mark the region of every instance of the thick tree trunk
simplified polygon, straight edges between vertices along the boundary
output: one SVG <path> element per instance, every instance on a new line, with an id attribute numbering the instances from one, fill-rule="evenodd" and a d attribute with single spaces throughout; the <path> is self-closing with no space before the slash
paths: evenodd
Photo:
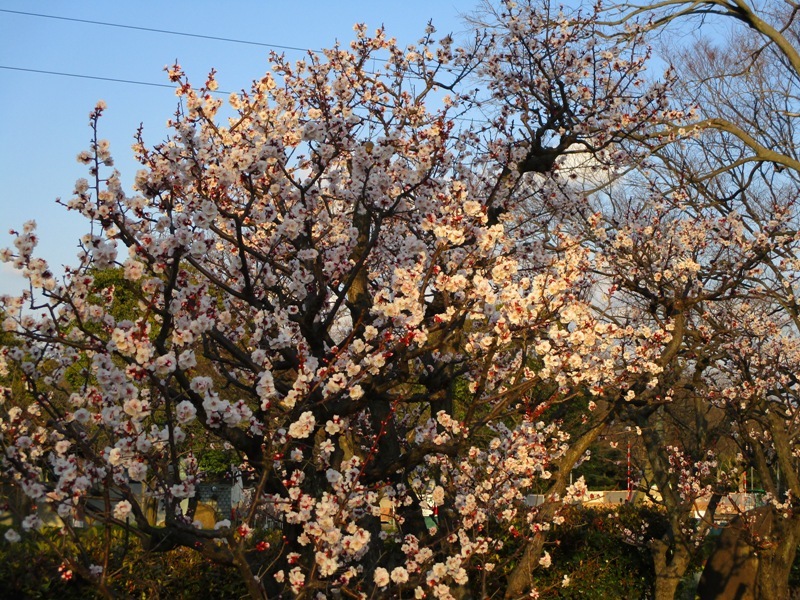
<path id="1" fill-rule="evenodd" d="M 691 555 L 684 546 L 676 546 L 670 557 L 669 553 L 670 547 L 669 542 L 662 540 L 654 540 L 651 545 L 651 550 L 653 557 L 655 573 L 655 600 L 674 600 L 677 589 L 691 561 Z"/>
<path id="2" fill-rule="evenodd" d="M 544 537 L 541 533 L 537 533 L 527 544 L 519 561 L 514 569 L 509 576 L 505 595 L 505 599 L 509 600 L 520 597 L 527 589 L 533 586 L 533 573 L 537 566 L 542 550 L 544 542 Z M 555 514 L 555 505 L 549 505 L 553 507 L 552 513 Z"/>
<path id="3" fill-rule="evenodd" d="M 797 513 L 784 519 L 782 510 L 773 509 L 764 529 L 767 539 L 758 551 L 759 565 L 756 577 L 756 597 L 760 600 L 789 598 L 788 580 L 800 538 L 800 517 Z M 785 488 L 776 483 L 774 492 L 777 498 L 783 498 L 782 489 L 791 493 L 790 497 L 797 497 L 800 490 L 800 479 L 794 459 L 794 447 L 791 433 L 784 416 L 777 410 L 771 410 L 766 411 L 779 467 L 785 483 Z"/>
<path id="4" fill-rule="evenodd" d="M 758 551 L 758 569 L 756 575 L 755 597 L 759 600 L 786 599 L 790 598 L 789 581 L 790 572 L 794 561 L 798 543 L 800 522 L 795 519 L 783 519 L 777 513 L 773 516 L 772 539 L 773 543 L 769 546 Z"/>
<path id="5" fill-rule="evenodd" d="M 800 536 L 800 520 L 783 518 L 776 509 L 769 505 L 752 510 L 733 520 L 723 531 L 716 548 L 707 562 L 697 593 L 705 600 L 724 600 L 735 597 L 744 600 L 788 600 L 790 593 L 788 581 Z"/>

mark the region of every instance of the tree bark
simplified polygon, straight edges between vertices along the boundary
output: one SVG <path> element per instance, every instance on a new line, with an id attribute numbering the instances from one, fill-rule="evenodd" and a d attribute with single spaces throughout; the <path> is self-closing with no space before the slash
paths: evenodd
<path id="1" fill-rule="evenodd" d="M 653 558 L 655 573 L 655 600 L 674 600 L 679 585 L 691 561 L 691 556 L 684 546 L 676 545 L 670 555 L 671 544 L 667 541 L 661 540 L 654 540 L 650 547 Z"/>
<path id="2" fill-rule="evenodd" d="M 795 558 L 800 530 L 800 522 L 796 518 L 784 519 L 776 511 L 773 515 L 771 538 L 773 542 L 767 547 L 758 550 L 758 569 L 756 574 L 755 597 L 758 600 L 786 599 L 790 598 L 789 579 L 792 566 Z"/>

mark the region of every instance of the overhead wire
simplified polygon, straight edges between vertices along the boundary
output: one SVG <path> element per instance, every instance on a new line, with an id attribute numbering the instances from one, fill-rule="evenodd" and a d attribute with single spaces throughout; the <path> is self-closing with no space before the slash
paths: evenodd
<path id="1" fill-rule="evenodd" d="M 17 67 L 4 65 L 0 65 L 0 69 L 34 73 L 83 79 L 95 80 L 146 86 L 166 88 L 176 90 L 175 84 L 166 84 L 133 80 L 107 77 L 46 70 Z M 220 90 L 216 90 L 211 92 L 217 94 L 228 95 L 231 93 Z"/>
<path id="2" fill-rule="evenodd" d="M 0 13 L 12 14 L 39 18 L 43 18 L 101 26 L 178 36 L 262 47 L 280 50 L 298 51 L 306 53 L 321 54 L 322 50 L 264 42 L 217 36 L 138 26 L 86 19 L 7 9 L 0 8 Z M 8 66 L 0 66 L 4 69 L 44 74 L 131 84 L 170 88 L 175 89 L 172 85 L 105 77 Z M 385 59 L 372 57 L 372 62 L 389 62 Z M 217 94 L 230 94 L 217 90 Z M 376 75 L 377 71 L 369 74 Z"/>
<path id="3" fill-rule="evenodd" d="M 319 50 L 248 40 L 154 28 L 63 16 L 0 8 L 0 13 L 4 13 L 25 16 L 109 27 L 201 39 L 262 47 L 273 49 L 316 53 L 320 53 Z M 39 69 L 0 65 L 0 69 L 74 78 L 103 81 L 118 83 L 175 89 L 174 85 L 134 80 Z M 220 95 L 229 95 L 229 92 L 218 90 L 211 92 Z"/>
<path id="4" fill-rule="evenodd" d="M 68 77 L 75 78 L 105 81 L 138 85 L 175 89 L 175 85 L 157 83 L 107 77 L 63 72 L 28 68 L 16 67 L 4 65 L 0 65 L 0 69 L 42 74 Z"/>
<path id="5" fill-rule="evenodd" d="M 0 9 L 0 12 L 5 13 L 58 20 L 125 29 L 170 35 L 187 37 L 232 43 L 263 47 L 284 50 L 319 53 L 320 50 L 311 49 L 292 46 L 246 40 L 216 36 L 137 26 L 61 16 L 6 9 Z"/>
<path id="6" fill-rule="evenodd" d="M 273 49 L 295 51 L 318 54 L 323 51 L 308 48 L 217 36 L 146 27 L 56 15 L 0 8 L 0 13 L 13 14 L 38 18 L 42 18 L 116 28 L 201 39 L 262 47 Z M 6 65 L 0 65 L 0 69 L 38 74 L 127 84 L 171 89 L 175 89 L 175 85 L 119 78 L 72 73 L 50 70 L 29 68 Z M 215 90 L 210 93 L 229 96 L 231 92 Z M 385 59 L 372 57 L 373 64 L 377 62 L 389 62 Z M 466 121 L 475 121 L 473 119 L 455 116 L 455 120 Z M 368 74 L 377 75 L 376 71 Z"/>

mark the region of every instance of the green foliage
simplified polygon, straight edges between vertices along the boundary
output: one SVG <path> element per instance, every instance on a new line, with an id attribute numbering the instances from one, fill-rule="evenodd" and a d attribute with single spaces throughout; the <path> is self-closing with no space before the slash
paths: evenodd
<path id="1" fill-rule="evenodd" d="M 135 321 L 140 313 L 138 305 L 141 293 L 137 284 L 124 278 L 124 269 L 118 268 L 93 269 L 89 272 L 93 279 L 92 293 L 88 298 L 88 303 L 96 305 L 105 305 L 111 299 L 110 313 L 117 322 L 128 320 Z M 65 379 L 72 388 L 79 388 L 86 384 L 91 382 L 91 359 L 85 353 L 81 353 L 78 360 L 65 372 Z M 89 322 L 82 325 L 85 330 L 102 338 L 103 324 Z"/>
<path id="2" fill-rule="evenodd" d="M 627 472 L 625 451 L 619 448 L 612 448 L 605 440 L 592 445 L 590 449 L 591 453 L 591 459 L 585 461 L 573 471 L 574 478 L 583 477 L 590 490 L 622 490 L 627 488 Z"/>
<path id="3" fill-rule="evenodd" d="M 191 598 L 238 598 L 248 595 L 237 569 L 212 563 L 190 548 L 179 548 L 166 553 L 148 552 L 135 540 L 126 540 L 121 531 L 114 531 L 110 556 L 110 587 L 115 596 L 131 598 L 164 599 Z M 18 544 L 8 544 L 2 536 L 6 530 L 0 527 L 0 599 L 26 600 L 31 599 L 87 600 L 101 597 L 92 584 L 75 573 L 67 581 L 59 569 L 63 563 L 61 552 L 69 543 L 56 529 L 48 530 L 37 540 L 27 535 Z M 82 531 L 82 543 L 86 556 L 96 563 L 102 563 L 102 528 Z M 257 541 L 270 540 L 272 549 L 279 546 L 276 532 L 257 532 L 249 541 L 254 548 Z M 272 551 L 258 552 L 253 548 L 251 555 L 256 566 L 274 558 Z"/>
<path id="4" fill-rule="evenodd" d="M 196 552 L 188 548 L 180 548 L 169 553 L 168 558 L 164 555 L 148 554 L 137 550 L 130 560 L 126 561 L 117 576 L 115 588 L 132 597 L 152 599 L 193 598 L 239 598 L 247 595 L 247 591 L 239 573 L 235 569 L 214 564 L 204 559 Z"/>
<path id="5" fill-rule="evenodd" d="M 544 549 L 550 554 L 552 564 L 548 567 L 538 566 L 533 574 L 534 586 L 542 599 L 603 600 L 622 598 L 629 600 L 645 600 L 654 597 L 654 565 L 649 551 L 641 546 L 628 543 L 630 532 L 645 532 L 646 536 L 662 536 L 667 528 L 666 514 L 657 507 L 638 504 L 622 504 L 617 506 L 592 507 L 569 505 L 562 508 L 560 514 L 564 519 L 563 523 L 552 528 L 547 537 Z M 503 548 L 488 559 L 507 574 L 512 570 L 526 540 L 512 529 L 511 534 L 503 539 Z M 488 591 L 492 597 L 503 597 L 504 590 L 495 588 Z M 569 585 L 564 585 L 566 575 Z M 499 531 L 490 532 L 499 535 Z"/>
<path id="6" fill-rule="evenodd" d="M 790 571 L 789 578 L 789 589 L 794 590 L 800 590 L 800 545 L 797 549 L 794 562 Z"/>
<path id="7" fill-rule="evenodd" d="M 653 597 L 655 575 L 652 560 L 647 550 L 624 542 L 621 535 L 624 530 L 638 531 L 643 523 L 647 524 L 652 535 L 666 527 L 665 514 L 652 507 L 626 504 L 618 507 L 589 508 L 580 506 L 568 506 L 564 512 L 565 522 L 554 530 L 547 548 L 552 558 L 552 566 L 547 569 L 540 568 L 536 574 L 536 586 L 543 598 L 604 600 L 609 598 L 644 599 Z M 569 584 L 563 587 L 564 575 L 569 576 Z"/>
<path id="8" fill-rule="evenodd" d="M 90 302 L 97 303 L 103 301 L 102 292 L 113 288 L 113 299 L 111 309 L 111 313 L 117 321 L 126 320 L 136 320 L 141 313 L 138 307 L 139 299 L 141 294 L 138 284 L 125 279 L 123 268 L 93 269 L 91 273 L 94 280 L 93 285 L 96 294 L 90 297 Z"/>
<path id="9" fill-rule="evenodd" d="M 0 542 L 0 598 L 39 599 L 58 597 L 63 600 L 76 600 L 95 597 L 90 588 L 77 578 L 70 582 L 66 582 L 60 577 L 59 566 L 63 563 L 58 554 L 58 539 L 54 536 L 49 536 L 53 539 L 48 541 L 27 539 L 17 544 L 8 544 L 3 538 Z"/>
<path id="10" fill-rule="evenodd" d="M 22 400 L 26 395 L 24 381 L 21 373 L 18 369 L 11 365 L 7 365 L 5 370 L 0 367 L 0 387 L 7 388 L 7 392 L 10 396 L 6 400 L 13 397 L 15 405 L 26 406 L 28 403 Z M 14 338 L 13 334 L 0 328 L 0 353 L 18 345 L 18 342 Z M 7 313 L 0 308 L 0 324 L 6 319 Z M 3 399 L 1 392 L 0 399 Z"/>
<path id="11" fill-rule="evenodd" d="M 198 460 L 198 464 L 200 471 L 204 473 L 207 479 L 220 479 L 229 473 L 231 466 L 240 462 L 232 451 L 225 450 L 207 449 L 201 453 Z"/>

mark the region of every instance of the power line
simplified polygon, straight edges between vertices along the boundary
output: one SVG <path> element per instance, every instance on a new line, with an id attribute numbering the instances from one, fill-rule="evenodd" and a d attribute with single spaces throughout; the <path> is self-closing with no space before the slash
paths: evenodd
<path id="1" fill-rule="evenodd" d="M 0 13 L 14 14 L 19 15 L 95 25 L 170 35 L 210 40 L 223 42 L 255 46 L 273 49 L 296 51 L 307 53 L 322 54 L 322 50 L 306 48 L 263 42 L 184 32 L 136 26 L 77 18 L 5 9 L 0 9 Z M 373 62 L 385 63 L 390 61 L 384 58 L 370 57 Z M 57 73 L 66 76 L 102 79 L 104 78 Z M 150 83 L 142 82 L 143 85 L 161 85 Z M 111 81 L 118 81 L 113 79 L 107 79 Z M 120 80 L 127 83 L 131 82 Z"/>
<path id="2" fill-rule="evenodd" d="M 319 50 L 247 40 L 199 34 L 129 25 L 68 17 L 4 9 L 0 9 L 0 12 L 40 18 L 44 18 L 117 28 L 135 30 L 162 34 L 210 40 L 269 48 L 274 49 L 319 53 Z"/>
<path id="3" fill-rule="evenodd" d="M 231 38 L 136 26 L 38 13 L 5 9 L 0 9 L 0 13 L 4 13 L 95 25 L 170 35 L 263 47 L 273 49 L 319 53 L 322 51 L 306 48 Z M 90 75 L 0 65 L 1 69 L 55 76 L 146 86 L 175 89 L 175 85 Z M 222 95 L 227 95 L 231 93 L 218 90 L 210 93 Z M 385 59 L 372 57 L 373 62 L 389 62 Z M 456 117 L 456 120 L 472 121 L 472 119 Z"/>
<path id="4" fill-rule="evenodd" d="M 174 85 L 163 84 L 123 79 L 88 75 L 53 71 L 8 66 L 4 65 L 0 65 L 0 69 L 42 74 L 94 80 L 105 81 L 138 85 L 175 89 Z"/>
<path id="5" fill-rule="evenodd" d="M 94 80 L 145 86 L 165 88 L 174 90 L 178 87 L 173 84 L 165 84 L 124 79 L 106 77 L 46 70 L 34 69 L 8 66 L 4 65 L 0 65 L 0 69 L 2 69 L 40 74 L 60 76 L 83 79 Z M 225 95 L 229 95 L 231 93 L 219 90 L 217 90 L 210 93 Z"/>

